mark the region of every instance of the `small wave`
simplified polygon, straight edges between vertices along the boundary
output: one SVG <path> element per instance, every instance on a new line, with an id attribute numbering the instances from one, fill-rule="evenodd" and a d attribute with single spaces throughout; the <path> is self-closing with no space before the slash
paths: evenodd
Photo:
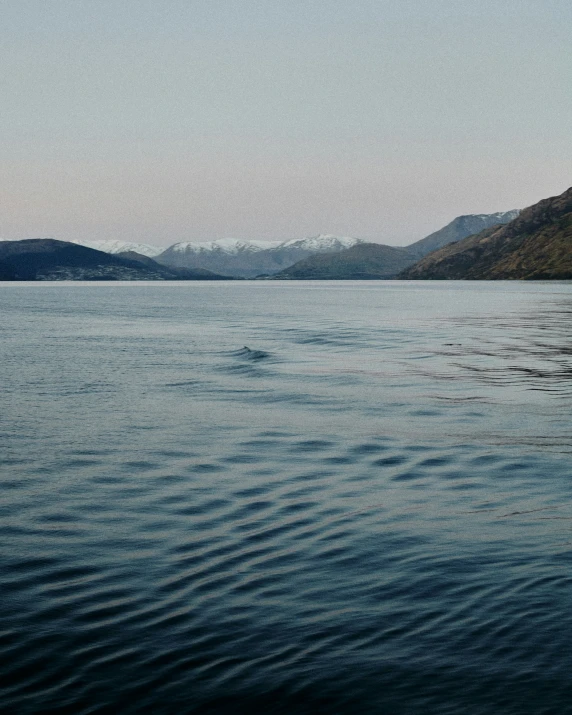
<path id="1" fill-rule="evenodd" d="M 263 350 L 252 349 L 246 346 L 231 353 L 235 357 L 251 361 L 256 362 L 269 359 L 271 356 L 271 354 Z"/>

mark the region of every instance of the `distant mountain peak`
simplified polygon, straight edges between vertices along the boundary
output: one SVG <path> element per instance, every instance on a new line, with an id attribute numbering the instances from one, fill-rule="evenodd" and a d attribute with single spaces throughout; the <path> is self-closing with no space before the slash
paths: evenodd
<path id="1" fill-rule="evenodd" d="M 473 214 L 461 215 L 457 217 L 444 227 L 420 240 L 406 247 L 408 251 L 412 252 L 420 258 L 439 248 L 451 243 L 461 240 L 469 236 L 480 232 L 495 225 L 508 223 L 516 218 L 521 211 L 517 209 L 504 212 L 498 212 L 491 214 Z"/>

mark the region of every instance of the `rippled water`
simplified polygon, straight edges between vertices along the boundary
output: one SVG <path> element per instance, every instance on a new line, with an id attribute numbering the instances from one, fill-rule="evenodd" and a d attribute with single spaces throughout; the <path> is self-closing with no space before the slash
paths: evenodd
<path id="1" fill-rule="evenodd" d="M 10 713 L 460 713 L 571 713 L 572 707 L 572 489 L 570 405 L 572 394 L 572 283 L 292 283 L 238 282 L 162 284 L 6 284 L 0 287 L 2 390 L 0 420 L 0 711 Z"/>

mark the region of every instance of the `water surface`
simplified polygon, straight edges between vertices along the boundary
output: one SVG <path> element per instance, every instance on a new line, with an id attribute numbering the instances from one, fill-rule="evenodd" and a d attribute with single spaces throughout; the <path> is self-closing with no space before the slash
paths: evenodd
<path id="1" fill-rule="evenodd" d="M 347 712 L 503 714 L 572 712 L 572 506 L 570 402 L 572 395 L 572 285 L 568 283 L 408 283 L 394 282 L 259 282 L 152 284 L 3 284 L 0 288 L 2 391 L 0 417 L 0 711 L 19 713 Z"/>

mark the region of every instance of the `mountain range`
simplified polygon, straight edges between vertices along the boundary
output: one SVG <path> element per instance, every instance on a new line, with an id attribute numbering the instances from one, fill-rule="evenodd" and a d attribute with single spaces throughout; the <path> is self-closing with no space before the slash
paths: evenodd
<path id="1" fill-rule="evenodd" d="M 342 266 L 333 256 L 355 246 L 368 243 L 363 239 L 322 234 L 318 236 L 274 242 L 253 240 L 247 241 L 229 238 L 205 242 L 178 242 L 165 249 L 156 246 L 113 240 L 94 242 L 73 242 L 114 255 L 137 254 L 146 256 L 171 269 L 208 270 L 218 274 L 232 277 L 249 278 L 264 276 L 279 276 L 290 279 L 301 278 L 310 271 L 315 276 L 314 256 L 332 255 L 332 268 L 327 268 L 327 259 L 315 263 L 322 265 L 324 275 L 339 275 Z M 367 244 L 383 248 L 366 249 L 369 256 L 376 255 L 373 265 L 367 270 L 369 277 L 391 277 L 429 252 L 452 241 L 456 241 L 489 226 L 511 221 L 519 211 L 500 213 L 460 216 L 438 231 L 406 247 L 385 246 L 381 244 Z M 310 266 L 300 265 L 300 275 L 295 271 L 283 272 L 304 259 L 310 259 Z M 362 270 L 365 253 L 349 253 L 352 260 L 361 254 Z"/>
<path id="2" fill-rule="evenodd" d="M 246 278 L 256 277 L 262 274 L 269 275 L 276 273 L 304 258 L 317 253 L 328 253 L 339 252 L 364 241 L 360 239 L 327 235 L 320 235 L 314 237 L 281 241 L 270 241 L 244 240 L 228 238 L 205 242 L 178 242 L 165 249 L 148 244 L 141 244 L 116 240 L 83 242 L 79 239 L 72 242 L 116 255 L 132 252 L 149 257 L 170 268 L 195 270 L 202 269 L 231 277 Z"/>
<path id="3" fill-rule="evenodd" d="M 65 242 L 52 239 L 29 239 L 21 241 L 0 241 L 0 280 L 209 280 L 229 278 L 320 279 L 386 279 L 390 278 L 423 279 L 572 278 L 572 187 L 559 196 L 546 199 L 522 211 L 460 216 L 438 231 L 405 247 L 369 243 L 361 239 L 328 235 L 277 242 L 224 239 L 203 243 L 181 242 L 164 249 L 152 245 L 114 240 L 98 242 Z"/>
<path id="4" fill-rule="evenodd" d="M 251 278 L 263 275 L 272 275 L 311 255 L 323 253 L 337 253 L 364 241 L 355 238 L 321 235 L 316 237 L 290 240 L 282 242 L 242 241 L 234 239 L 221 239 L 216 241 L 201 243 L 178 243 L 168 248 L 154 259 L 159 262 L 172 267 L 201 268 L 236 277 Z"/>

